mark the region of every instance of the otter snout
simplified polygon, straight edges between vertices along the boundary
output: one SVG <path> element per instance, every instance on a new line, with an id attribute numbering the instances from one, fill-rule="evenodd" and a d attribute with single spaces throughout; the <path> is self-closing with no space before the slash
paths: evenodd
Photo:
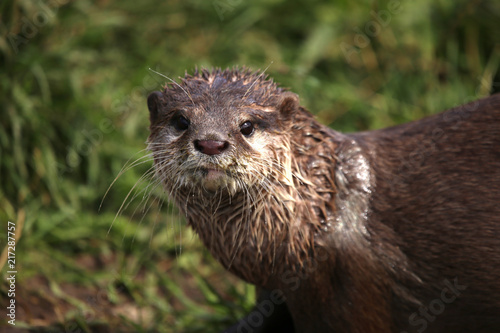
<path id="1" fill-rule="evenodd" d="M 194 144 L 195 149 L 204 154 L 209 155 L 217 155 L 223 153 L 229 146 L 229 142 L 225 141 L 211 140 L 196 140 L 195 139 Z"/>

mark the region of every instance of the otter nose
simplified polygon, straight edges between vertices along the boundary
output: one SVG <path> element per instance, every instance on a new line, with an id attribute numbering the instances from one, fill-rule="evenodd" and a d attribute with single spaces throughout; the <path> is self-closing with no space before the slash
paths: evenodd
<path id="1" fill-rule="evenodd" d="M 226 150 L 229 146 L 229 144 L 227 141 L 205 140 L 194 140 L 194 148 L 204 154 L 211 155 L 216 155 L 220 154 Z"/>

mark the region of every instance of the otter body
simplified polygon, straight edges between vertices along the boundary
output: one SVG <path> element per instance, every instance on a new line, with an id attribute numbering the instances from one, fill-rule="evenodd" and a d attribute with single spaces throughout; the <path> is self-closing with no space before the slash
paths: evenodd
<path id="1" fill-rule="evenodd" d="M 261 292 L 255 310 L 226 332 L 500 332 L 500 134 L 500 95 L 493 96 L 411 123 L 382 130 L 344 135 L 318 123 L 299 103 L 297 96 L 280 88 L 261 74 L 235 70 L 202 71 L 166 86 L 164 91 L 152 93 L 147 100 L 151 121 L 149 147 L 154 157 L 156 172 L 167 192 L 216 259 L 230 271 L 258 287 Z"/>

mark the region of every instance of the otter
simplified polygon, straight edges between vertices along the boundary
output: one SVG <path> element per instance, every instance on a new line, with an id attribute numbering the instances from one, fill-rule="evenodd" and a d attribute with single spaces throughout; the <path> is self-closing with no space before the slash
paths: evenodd
<path id="1" fill-rule="evenodd" d="M 319 123 L 300 103 L 297 95 L 279 86 L 263 72 L 237 68 L 198 70 L 180 80 L 167 83 L 162 91 L 150 93 L 147 102 L 150 119 L 149 149 L 153 155 L 156 173 L 171 201 L 175 203 L 212 255 L 229 271 L 257 287 L 259 297 L 254 311 L 225 332 L 398 332 L 500 332 L 500 95 L 494 95 L 420 120 L 389 128 L 345 135 Z"/>

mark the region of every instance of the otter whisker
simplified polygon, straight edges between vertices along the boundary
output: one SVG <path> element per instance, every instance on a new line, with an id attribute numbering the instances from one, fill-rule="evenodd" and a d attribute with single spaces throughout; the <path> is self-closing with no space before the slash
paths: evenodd
<path id="1" fill-rule="evenodd" d="M 139 179 L 129 191 L 119 208 L 109 228 L 107 233 L 109 234 L 117 218 L 122 214 L 123 210 L 127 208 L 130 203 L 129 199 L 131 195 L 140 184 L 144 183 L 147 177 L 151 177 L 149 176 L 155 172 L 153 168 L 154 167 L 150 168 L 148 172 L 147 172 L 139 178 Z M 131 197 L 134 198 L 135 196 Z"/>
<path id="2" fill-rule="evenodd" d="M 180 85 L 174 80 L 167 76 L 154 70 L 150 68 L 149 69 L 149 70 L 165 78 L 171 82 L 175 85 L 179 87 L 189 98 L 191 100 L 193 107 L 195 104 L 193 100 L 191 95 Z"/>
<path id="3" fill-rule="evenodd" d="M 131 203 L 132 202 L 142 193 L 146 193 L 147 189 L 147 188 L 151 187 L 155 183 L 148 182 L 146 188 L 145 188 L 138 192 L 134 190 L 136 187 L 146 182 L 146 179 L 151 178 L 155 171 L 153 167 L 146 172 L 141 176 L 124 200 L 121 207 L 120 208 L 115 219 L 120 215 L 122 211 L 126 210 Z M 139 203 L 139 206 L 134 210 L 133 215 L 134 215 L 140 205 Z M 160 185 L 160 182 L 156 182 L 156 186 Z M 133 193 L 135 194 L 131 197 L 129 196 Z M 144 197 L 143 198 L 140 202 L 144 201 Z M 111 225 L 110 229 L 113 226 Z"/>
<path id="4" fill-rule="evenodd" d="M 259 75 L 254 81 L 251 85 L 247 90 L 243 96 L 242 99 L 245 99 L 247 95 L 255 85 L 263 76 L 267 70 L 273 63 L 273 61 L 271 61 L 271 62 Z"/>
<path id="5" fill-rule="evenodd" d="M 126 162 L 112 182 L 108 187 L 106 191 L 101 200 L 98 210 L 99 211 L 101 210 L 104 200 L 112 187 L 119 178 L 121 176 L 126 172 L 131 169 L 143 163 L 148 163 L 146 162 L 152 161 L 152 157 L 150 154 L 143 156 L 140 157 L 130 164 L 130 160 L 138 154 L 140 154 L 147 150 L 145 149 L 142 150 L 136 153 Z M 145 161 L 141 161 L 141 160 L 146 159 Z"/>

